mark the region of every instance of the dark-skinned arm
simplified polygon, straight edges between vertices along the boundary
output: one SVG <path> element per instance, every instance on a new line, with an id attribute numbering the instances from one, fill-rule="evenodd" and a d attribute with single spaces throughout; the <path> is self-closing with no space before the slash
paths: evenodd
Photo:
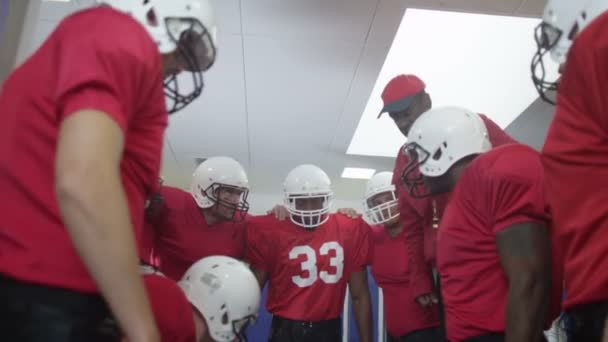
<path id="1" fill-rule="evenodd" d="M 354 315 L 357 323 L 358 332 L 360 337 L 360 341 L 365 342 L 371 342 L 372 340 L 373 327 L 372 326 L 371 303 L 368 285 L 367 272 L 365 269 L 359 272 L 353 272 L 350 276 L 348 283 L 352 301 Z"/>
<path id="2" fill-rule="evenodd" d="M 506 342 L 532 342 L 543 341 L 543 325 L 548 307 L 548 296 L 550 289 L 551 274 L 550 249 L 550 242 L 547 229 L 540 223 L 527 222 L 512 225 L 497 233 L 496 238 L 500 260 L 508 280 L 509 287 L 508 292 L 506 319 Z"/>

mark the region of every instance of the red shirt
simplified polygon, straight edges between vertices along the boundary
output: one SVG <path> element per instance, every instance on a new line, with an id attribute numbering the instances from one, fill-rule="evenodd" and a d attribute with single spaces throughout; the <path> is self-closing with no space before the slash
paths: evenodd
<path id="1" fill-rule="evenodd" d="M 432 229 L 433 211 L 432 201 L 436 201 L 436 214 L 440 219 L 448 199 L 448 193 L 419 199 L 411 197 L 401 178 L 404 169 L 409 164 L 409 160 L 401 147 L 398 153 L 393 176 L 393 183 L 396 187 L 399 195 L 400 218 L 404 228 L 408 245 L 410 276 L 410 285 L 412 289 L 412 293 L 415 297 L 432 292 L 432 286 L 429 265 L 435 268 L 436 247 L 436 229 Z M 484 115 L 480 115 L 484 122 L 488 131 L 490 141 L 494 147 L 515 142 L 512 138 L 505 133 L 498 125 Z"/>
<path id="2" fill-rule="evenodd" d="M 508 281 L 501 264 L 496 243 L 496 234 L 518 223 L 531 222 L 542 224 L 549 229 L 550 217 L 544 193 L 543 172 L 539 154 L 530 147 L 517 143 L 496 148 L 476 158 L 462 174 L 446 208 L 438 234 L 437 260 L 445 309 L 448 340 L 458 342 L 464 339 L 496 332 L 504 332 L 506 325 L 506 308 L 508 293 Z M 552 282 L 560 285 L 562 277 L 554 272 Z M 555 288 L 559 302 L 561 289 Z"/>
<path id="3" fill-rule="evenodd" d="M 307 321 L 320 321 L 338 318 L 342 312 L 347 283 L 352 272 L 364 271 L 371 260 L 371 243 L 369 226 L 360 219 L 354 220 L 339 214 L 331 214 L 329 221 L 314 229 L 308 229 L 297 226 L 289 220 L 279 221 L 272 215 L 261 216 L 252 218 L 247 230 L 247 249 L 246 258 L 254 268 L 267 272 L 269 279 L 269 287 L 267 301 L 267 308 L 270 313 L 287 319 Z"/>
<path id="4" fill-rule="evenodd" d="M 164 202 L 163 208 L 157 221 L 146 225 L 146 234 L 154 235 L 153 255 L 158 258 L 160 271 L 168 277 L 178 281 L 192 264 L 204 257 L 215 255 L 222 255 L 240 259 L 244 258 L 245 248 L 245 222 L 235 223 L 231 221 L 223 222 L 209 226 L 191 194 L 180 189 L 164 186 L 160 192 Z"/>
<path id="5" fill-rule="evenodd" d="M 143 27 L 132 18 L 106 6 L 101 6 L 79 12 L 64 19 L 53 33 L 31 57 L 11 74 L 4 84 L 0 98 L 0 190 L 0 207 L 3 213 L 0 229 L 0 273 L 20 280 L 88 292 L 97 292 L 97 287 L 76 252 L 63 224 L 55 194 L 54 166 L 59 128 L 65 118 L 79 110 L 92 109 L 103 111 L 121 127 L 126 141 L 120 167 L 122 181 L 127 198 L 136 237 L 141 233 L 145 198 L 152 192 L 158 180 L 164 131 L 168 120 L 162 84 L 161 61 L 157 47 Z"/>
<path id="6" fill-rule="evenodd" d="M 608 273 L 604 272 L 608 266 L 608 103 L 608 13 L 604 13 L 588 25 L 576 38 L 570 50 L 567 63 L 560 82 L 556 113 L 548 134 L 542 153 L 542 160 L 546 176 L 546 191 L 552 210 L 558 249 L 564 252 L 564 271 L 566 292 L 565 309 L 578 305 L 608 300 Z"/>
<path id="7" fill-rule="evenodd" d="M 373 249 L 373 261 L 371 267 L 372 274 L 378 285 L 382 288 L 384 299 L 384 305 L 387 328 L 390 335 L 394 337 L 402 336 L 421 329 L 438 326 L 439 324 L 437 307 L 433 305 L 432 309 L 425 309 L 417 304 L 409 286 L 409 276 L 407 247 L 405 239 L 407 235 L 403 232 L 393 238 L 388 235 L 382 226 L 374 226 L 372 230 L 374 244 Z"/>
<path id="8" fill-rule="evenodd" d="M 160 333 L 162 342 L 196 342 L 196 334 L 193 309 L 182 290 L 174 281 L 159 275 L 145 275 L 144 282 L 148 296 L 154 315 L 155 321 Z"/>

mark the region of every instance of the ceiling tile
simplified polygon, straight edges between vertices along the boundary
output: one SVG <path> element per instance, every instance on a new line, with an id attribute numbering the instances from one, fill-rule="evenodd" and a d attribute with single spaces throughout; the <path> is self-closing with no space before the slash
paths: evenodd
<path id="1" fill-rule="evenodd" d="M 243 26 L 245 35 L 252 35 L 277 38 L 312 38 L 322 40 L 338 40 L 362 44 L 365 40 L 378 0 L 307 0 L 303 1 L 287 0 L 247 0 L 242 2 L 243 10 Z"/>

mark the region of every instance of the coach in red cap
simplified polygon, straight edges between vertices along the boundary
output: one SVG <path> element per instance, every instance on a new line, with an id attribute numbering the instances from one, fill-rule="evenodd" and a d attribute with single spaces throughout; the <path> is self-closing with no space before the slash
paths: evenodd
<path id="1" fill-rule="evenodd" d="M 409 162 L 409 156 L 404 153 L 401 147 L 398 152 L 393 175 L 393 183 L 396 187 L 399 195 L 400 218 L 406 235 L 407 247 L 409 270 L 409 283 L 416 301 L 423 307 L 429 307 L 437 302 L 438 289 L 434 289 L 431 274 L 431 268 L 435 269 L 435 256 L 436 230 L 449 194 L 436 195 L 420 198 L 412 196 L 401 180 L 404 169 Z M 430 96 L 426 91 L 426 85 L 421 79 L 414 75 L 397 75 L 385 87 L 381 95 L 384 106 L 378 118 L 384 113 L 388 114 L 406 138 L 412 125 L 417 118 L 432 107 L 432 102 Z M 481 115 L 487 129 L 493 147 L 514 142 L 498 125 L 485 116 Z"/>

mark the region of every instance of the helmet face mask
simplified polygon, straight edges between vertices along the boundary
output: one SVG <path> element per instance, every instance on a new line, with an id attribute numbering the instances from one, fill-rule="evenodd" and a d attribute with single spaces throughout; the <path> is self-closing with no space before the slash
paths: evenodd
<path id="1" fill-rule="evenodd" d="M 249 189 L 220 183 L 213 183 L 206 189 L 202 190 L 205 195 L 215 204 L 212 207 L 216 213 L 224 219 L 239 223 L 245 219 L 250 208 L 247 199 L 249 193 Z M 224 199 L 222 193 L 226 191 L 229 195 L 238 193 L 239 199 L 237 203 Z"/>
<path id="2" fill-rule="evenodd" d="M 430 110 L 421 115 L 412 126 L 410 137 L 403 153 L 407 153 L 409 157 L 409 162 L 404 169 L 401 177 L 409 192 L 411 197 L 424 197 L 450 191 L 453 184 L 449 171 L 454 165 L 465 158 L 489 151 L 491 147 L 487 130 L 484 122 L 479 115 L 463 108 L 455 107 L 443 107 Z"/>
<path id="3" fill-rule="evenodd" d="M 98 0 L 130 15 L 143 26 L 157 45 L 160 54 L 171 55 L 170 62 L 170 68 L 166 66 L 166 73 L 163 85 L 169 114 L 177 112 L 192 102 L 202 94 L 204 84 L 203 79 L 203 72 L 207 71 L 214 64 L 217 55 L 216 32 L 215 20 L 210 0 Z M 177 76 L 182 70 L 191 73 L 192 81 L 181 79 Z"/>
<path id="4" fill-rule="evenodd" d="M 184 70 L 190 73 L 191 82 L 180 82 L 177 72 L 167 75 L 164 81 L 164 90 L 167 101 L 168 111 L 171 114 L 181 110 L 201 95 L 204 85 L 203 72 L 211 68 L 215 61 L 216 57 L 216 49 L 210 34 L 200 21 L 190 18 L 165 18 L 165 24 L 170 37 L 175 43 L 177 50 L 174 51 L 177 65 L 182 66 Z M 189 86 L 185 92 L 183 84 L 180 90 L 180 83 L 187 83 Z"/>
<path id="5" fill-rule="evenodd" d="M 284 204 L 287 210 L 290 214 L 290 220 L 295 224 L 301 227 L 309 229 L 313 229 L 323 224 L 329 220 L 330 216 L 330 211 L 333 194 L 331 190 L 331 181 L 325 172 L 316 166 L 308 164 L 304 164 L 293 169 L 286 178 L 284 184 Z"/>
<path id="6" fill-rule="evenodd" d="M 363 205 L 366 221 L 372 225 L 392 224 L 399 216 L 398 197 L 395 186 L 392 184 L 393 172 L 381 172 L 374 175 L 367 183 Z"/>
<path id="7" fill-rule="evenodd" d="M 553 92 L 557 91 L 559 83 L 558 79 L 551 81 L 546 80 L 548 72 L 545 65 L 545 56 L 553 50 L 561 39 L 562 32 L 549 24 L 541 22 L 535 30 L 535 39 L 537 46 L 537 50 L 532 59 L 531 65 L 532 81 L 541 99 L 550 104 L 555 105 L 556 100 L 548 95 L 548 92 Z"/>
<path id="8" fill-rule="evenodd" d="M 535 38 L 537 50 L 532 59 L 531 68 L 533 82 L 541 98 L 548 103 L 555 104 L 556 100 L 547 96 L 547 91 L 557 91 L 559 79 L 552 81 L 546 81 L 547 73 L 545 57 L 548 53 L 554 62 L 561 65 L 567 62 L 568 53 L 577 35 L 592 21 L 608 9 L 608 3 L 604 0 L 548 0 L 544 10 L 542 21 L 535 30 Z"/>
<path id="9" fill-rule="evenodd" d="M 191 194 L 198 206 L 202 209 L 213 209 L 213 213 L 227 220 L 231 220 L 237 222 L 244 220 L 250 207 L 247 200 L 249 192 L 249 185 L 247 176 L 242 166 L 235 160 L 231 158 L 222 156 L 209 158 L 198 166 L 194 173 L 191 188 Z"/>

